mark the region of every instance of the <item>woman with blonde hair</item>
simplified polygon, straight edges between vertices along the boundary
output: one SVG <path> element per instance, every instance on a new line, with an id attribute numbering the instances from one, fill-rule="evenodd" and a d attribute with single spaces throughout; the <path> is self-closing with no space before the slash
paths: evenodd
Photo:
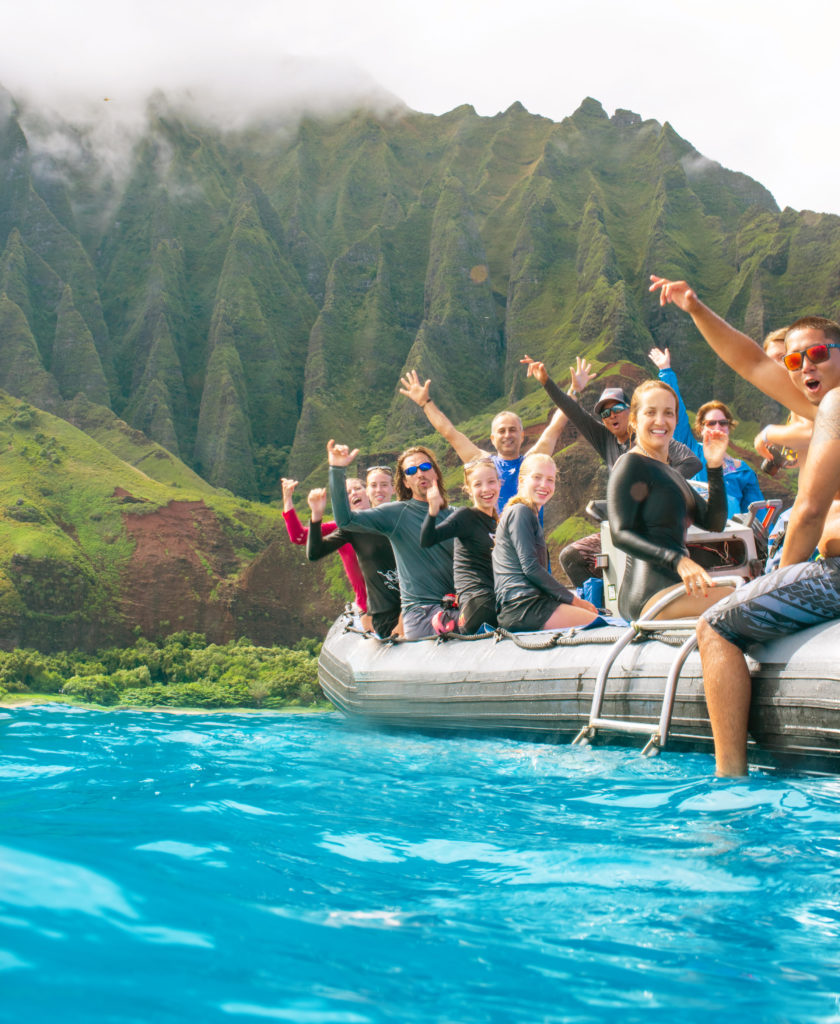
<path id="1" fill-rule="evenodd" d="M 619 612 L 626 620 L 636 619 L 670 588 L 682 581 L 687 593 L 674 601 L 663 614 L 669 618 L 697 615 L 730 592 L 725 588 L 710 590 L 711 581 L 705 570 L 689 556 L 686 541 L 687 527 L 691 522 L 715 532 L 723 529 L 728 514 L 722 467 L 729 432 L 716 428 L 704 431 L 703 452 L 708 472 L 709 494 L 707 502 L 668 463 L 668 449 L 678 418 L 678 399 L 672 387 L 660 380 L 648 380 L 637 387 L 631 401 L 630 418 L 636 444 L 617 461 L 608 482 L 608 518 L 614 544 L 629 555 L 619 593 Z"/>
<path id="2" fill-rule="evenodd" d="M 511 631 L 531 631 L 587 625 L 597 617 L 597 608 L 576 596 L 553 578 L 547 569 L 547 550 L 542 528 L 539 521 L 539 511 L 553 495 L 556 483 L 556 466 L 551 456 L 544 454 L 529 454 L 520 466 L 518 494 L 508 502 L 498 524 L 492 558 L 499 625 Z"/>

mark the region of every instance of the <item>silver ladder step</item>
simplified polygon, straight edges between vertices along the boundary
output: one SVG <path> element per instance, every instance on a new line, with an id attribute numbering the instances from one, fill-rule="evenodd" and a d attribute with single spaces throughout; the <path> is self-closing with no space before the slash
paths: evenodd
<path id="1" fill-rule="evenodd" d="M 669 592 L 653 605 L 645 615 L 632 623 L 609 650 L 596 679 L 588 723 L 580 731 L 572 742 L 581 745 L 589 744 L 599 729 L 606 729 L 614 732 L 647 735 L 649 739 L 642 751 L 643 756 L 655 756 L 666 745 L 680 673 L 689 655 L 697 646 L 696 631 L 697 618 L 665 619 L 654 618 L 677 598 L 686 594 L 682 585 L 677 590 Z M 664 631 L 684 631 L 690 634 L 675 655 L 665 686 L 658 724 L 602 717 L 601 713 L 609 674 L 619 655 L 642 632 Z M 739 586 L 745 582 L 742 576 L 717 576 L 712 579 L 712 586 Z"/>

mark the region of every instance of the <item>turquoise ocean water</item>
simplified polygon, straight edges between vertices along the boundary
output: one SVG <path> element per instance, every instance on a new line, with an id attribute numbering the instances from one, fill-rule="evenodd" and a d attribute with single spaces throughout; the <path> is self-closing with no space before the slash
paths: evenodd
<path id="1" fill-rule="evenodd" d="M 360 730 L 336 715 L 173 715 L 44 707 L 0 712 L 0 1020 L 20 1022 L 303 1022 L 621 1022 L 840 1021 L 840 779 L 758 773 L 738 783 L 714 781 L 708 755 L 672 754 L 646 761 L 634 750 L 605 747 L 585 749 L 478 738 L 436 738 Z"/>

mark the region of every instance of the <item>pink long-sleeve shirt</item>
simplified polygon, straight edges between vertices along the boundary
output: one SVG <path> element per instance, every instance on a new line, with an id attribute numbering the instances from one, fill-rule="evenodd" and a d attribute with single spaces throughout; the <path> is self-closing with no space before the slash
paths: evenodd
<path id="1" fill-rule="evenodd" d="M 355 551 L 350 543 L 344 543 L 338 550 L 348 579 L 354 592 L 356 603 L 361 613 L 367 613 L 367 598 L 365 582 L 359 566 Z M 306 545 L 308 534 L 308 527 L 303 526 L 296 511 L 293 509 L 287 512 L 283 511 L 283 516 L 291 543 L 301 546 Z M 322 535 L 326 536 L 337 529 L 336 521 L 323 521 L 321 525 Z"/>

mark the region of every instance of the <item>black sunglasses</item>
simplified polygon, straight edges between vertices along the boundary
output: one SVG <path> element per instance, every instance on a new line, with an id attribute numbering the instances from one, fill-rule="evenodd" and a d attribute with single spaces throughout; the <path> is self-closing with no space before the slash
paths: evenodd
<path id="1" fill-rule="evenodd" d="M 427 461 L 415 466 L 407 467 L 403 467 L 403 471 L 406 476 L 413 476 L 419 471 L 427 471 L 432 469 L 432 463 Z"/>
<path id="2" fill-rule="evenodd" d="M 599 414 L 602 419 L 606 419 L 615 414 L 621 413 L 630 407 L 627 403 L 621 402 L 617 402 L 610 406 L 602 409 Z"/>
<path id="3" fill-rule="evenodd" d="M 785 354 L 783 361 L 786 368 L 791 371 L 796 371 L 802 368 L 804 359 L 802 358 L 806 355 L 812 363 L 817 364 L 827 361 L 829 358 L 829 349 L 836 348 L 840 348 L 840 344 L 834 343 L 820 343 L 801 350 L 793 351 Z"/>

